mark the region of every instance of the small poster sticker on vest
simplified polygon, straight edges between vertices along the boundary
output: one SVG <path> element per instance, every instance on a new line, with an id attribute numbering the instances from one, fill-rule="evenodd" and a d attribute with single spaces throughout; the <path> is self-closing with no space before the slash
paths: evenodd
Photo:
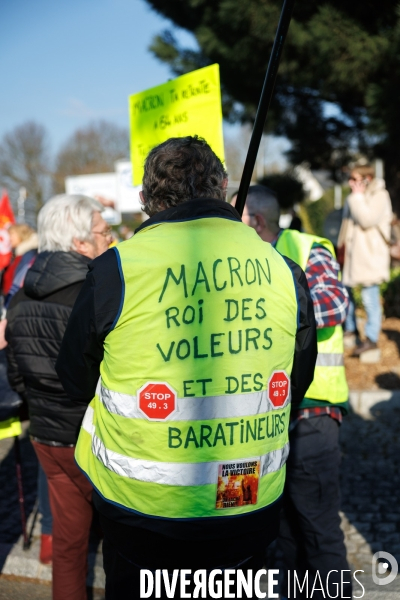
<path id="1" fill-rule="evenodd" d="M 216 508 L 221 509 L 238 507 L 257 503 L 260 468 L 260 458 L 251 458 L 238 461 L 227 462 L 219 464 L 217 490 Z"/>

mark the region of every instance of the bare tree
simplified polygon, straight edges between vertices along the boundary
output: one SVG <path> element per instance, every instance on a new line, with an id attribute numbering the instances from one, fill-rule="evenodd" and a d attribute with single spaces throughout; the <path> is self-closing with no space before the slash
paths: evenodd
<path id="1" fill-rule="evenodd" d="M 90 124 L 82 129 L 78 129 L 66 142 L 57 155 L 53 186 L 56 193 L 61 193 L 65 191 L 65 178 L 72 175 L 98 173 L 114 171 L 114 164 L 116 160 L 129 157 L 129 140 L 128 131 L 109 122 L 101 120 Z"/>
<path id="2" fill-rule="evenodd" d="M 4 136 L 0 144 L 0 184 L 4 186 L 9 190 L 11 198 L 16 198 L 20 187 L 25 187 L 27 191 L 27 197 L 34 205 L 34 211 L 38 212 L 43 204 L 49 185 L 50 178 L 49 159 L 49 148 L 48 135 L 44 127 L 32 121 L 29 121 L 15 128 Z"/>

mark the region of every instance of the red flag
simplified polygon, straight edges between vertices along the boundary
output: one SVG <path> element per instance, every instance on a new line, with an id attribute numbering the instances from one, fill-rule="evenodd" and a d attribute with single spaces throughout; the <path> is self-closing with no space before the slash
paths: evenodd
<path id="1" fill-rule="evenodd" d="M 4 188 L 0 202 L 0 271 L 7 267 L 10 263 L 12 255 L 11 252 L 11 247 L 10 238 L 7 229 L 9 225 L 15 223 L 15 219 L 13 211 L 7 191 Z"/>
<path id="2" fill-rule="evenodd" d="M 7 190 L 3 189 L 2 196 L 0 200 L 0 230 L 8 225 L 15 223 L 15 219 L 12 207 L 9 198 Z"/>

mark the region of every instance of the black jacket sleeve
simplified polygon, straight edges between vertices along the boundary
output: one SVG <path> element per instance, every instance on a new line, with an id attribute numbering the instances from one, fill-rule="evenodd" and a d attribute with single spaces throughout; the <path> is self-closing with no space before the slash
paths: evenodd
<path id="1" fill-rule="evenodd" d="M 7 327 L 5 333 L 5 337 L 8 344 L 6 348 L 7 364 L 7 374 L 10 387 L 22 397 L 25 397 L 25 387 L 23 378 L 19 370 L 14 351 L 13 343 L 13 339 L 15 316 L 15 311 L 9 309 L 7 317 Z M 24 292 L 18 292 L 14 297 L 17 301 Z"/>
<path id="2" fill-rule="evenodd" d="M 288 265 L 292 272 L 296 289 L 298 304 L 298 327 L 296 337 L 295 351 L 291 379 L 292 401 L 292 407 L 294 408 L 300 404 L 313 380 L 315 366 L 317 355 L 317 338 L 315 316 L 312 302 L 306 277 L 302 269 L 293 261 L 284 257 Z"/>
<path id="3" fill-rule="evenodd" d="M 89 404 L 94 395 L 100 374 L 100 365 L 104 353 L 103 344 L 106 336 L 112 328 L 118 316 L 122 301 L 123 289 L 116 252 L 112 248 L 90 263 L 88 274 L 72 310 L 64 336 L 56 364 L 56 370 L 65 391 L 73 401 Z"/>

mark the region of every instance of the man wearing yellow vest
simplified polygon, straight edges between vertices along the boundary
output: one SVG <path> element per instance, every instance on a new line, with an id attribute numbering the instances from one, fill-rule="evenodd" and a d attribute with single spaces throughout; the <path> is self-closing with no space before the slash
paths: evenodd
<path id="1" fill-rule="evenodd" d="M 316 356 L 316 339 L 313 309 L 303 271 L 291 261 L 285 259 L 242 223 L 238 214 L 225 200 L 227 176 L 222 164 L 205 141 L 196 137 L 172 138 L 152 150 L 145 161 L 142 202 L 149 217 L 136 231 L 136 235 L 93 262 L 84 288 L 73 309 L 57 364 L 57 371 L 67 392 L 78 402 L 89 404 L 82 426 L 76 452 L 76 461 L 91 482 L 104 533 L 103 547 L 107 600 L 139 598 L 139 570 L 147 569 L 147 585 L 157 569 L 255 569 L 266 545 L 276 538 L 287 454 L 290 402 L 299 404 L 312 380 Z"/>
<path id="2" fill-rule="evenodd" d="M 282 231 L 279 226 L 280 209 L 276 197 L 272 191 L 261 185 L 250 186 L 242 221 L 257 231 L 262 240 L 271 244 L 284 256 L 291 258 L 305 271 L 313 302 L 317 326 L 318 354 L 313 382 L 299 406 L 292 405 L 290 431 L 290 454 L 288 459 L 283 516 L 280 527 L 279 544 L 283 551 L 286 569 L 295 570 L 302 577 L 308 571 L 310 581 L 314 581 L 317 570 L 324 584 L 330 570 L 330 594 L 336 593 L 336 582 L 340 584 L 341 570 L 348 569 L 343 534 L 340 528 L 339 464 L 340 456 L 338 437 L 342 415 L 348 412 L 348 390 L 343 361 L 343 335 L 342 324 L 345 320 L 348 303 L 347 293 L 339 278 L 339 266 L 336 262 L 334 248 L 329 240 L 287 229 Z M 351 585 L 344 585 L 342 598 L 351 597 Z M 313 598 L 327 597 L 326 592 L 314 592 Z"/>

